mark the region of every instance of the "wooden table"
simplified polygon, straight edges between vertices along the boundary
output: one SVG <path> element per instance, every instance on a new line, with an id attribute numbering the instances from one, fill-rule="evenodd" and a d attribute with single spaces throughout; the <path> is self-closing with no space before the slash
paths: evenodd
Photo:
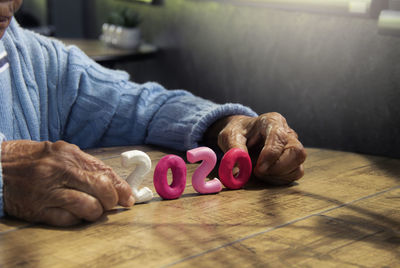
<path id="1" fill-rule="evenodd" d="M 143 43 L 136 49 L 123 49 L 106 45 L 105 43 L 99 40 L 95 39 L 61 39 L 60 40 L 67 45 L 75 45 L 81 49 L 87 55 L 97 62 L 101 64 L 106 65 L 112 68 L 115 63 L 127 61 L 135 61 L 153 58 L 157 54 L 158 50 L 156 46 L 147 43 Z"/>
<path id="2" fill-rule="evenodd" d="M 181 199 L 166 201 L 157 196 L 149 203 L 136 205 L 130 209 L 117 207 L 95 223 L 85 223 L 72 228 L 55 228 L 23 222 L 7 218 L 0 221 L 0 267 L 224 267 L 400 267 L 400 160 L 327 150 L 308 148 L 308 156 L 305 166 L 306 176 L 291 187 L 271 187 L 253 180 L 243 190 L 225 190 L 215 195 L 198 195 L 190 185 L 190 179 Z M 120 167 L 119 153 L 136 148 L 146 151 L 152 159 L 153 169 L 165 152 L 151 147 L 126 147 L 92 150 L 88 151 L 114 168 L 123 178 L 131 171 Z M 146 178 L 144 185 L 153 189 L 152 172 Z M 188 164 L 189 179 L 198 164 Z"/>

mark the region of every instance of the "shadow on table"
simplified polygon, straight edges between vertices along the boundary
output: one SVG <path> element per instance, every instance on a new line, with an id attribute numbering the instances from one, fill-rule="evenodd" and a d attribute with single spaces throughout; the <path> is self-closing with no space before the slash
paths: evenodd
<path id="1" fill-rule="evenodd" d="M 397 181 L 400 181 L 400 159 L 396 159 L 390 158 L 380 157 L 365 155 L 364 157 L 370 161 L 371 162 L 371 166 L 370 173 L 377 175 L 387 176 L 392 178 Z"/>
<path id="2" fill-rule="evenodd" d="M 380 248 L 386 251 L 392 252 L 397 256 L 400 243 L 400 221 L 389 215 L 398 215 L 398 206 L 389 204 L 386 213 L 379 213 L 372 210 L 360 206 L 356 204 L 346 204 L 338 200 L 310 193 L 305 193 L 315 199 L 327 201 L 337 206 L 338 212 L 328 211 L 319 214 L 311 215 L 311 217 L 319 217 L 317 225 L 312 227 L 312 232 L 322 237 L 330 237 L 330 243 L 334 243 L 331 241 L 347 240 L 351 243 L 359 241 L 372 244 L 374 248 Z M 400 198 L 400 196 L 395 194 L 394 196 L 385 196 L 384 199 L 396 198 Z M 385 205 L 379 203 L 375 206 L 376 210 Z M 315 248 L 323 245 L 314 245 Z M 296 228 L 296 226 L 291 225 L 291 227 Z M 326 242 L 326 239 L 321 239 Z"/>

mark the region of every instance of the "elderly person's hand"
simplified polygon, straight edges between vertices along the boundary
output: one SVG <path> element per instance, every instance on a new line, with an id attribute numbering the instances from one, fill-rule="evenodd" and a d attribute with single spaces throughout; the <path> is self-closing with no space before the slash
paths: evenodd
<path id="1" fill-rule="evenodd" d="M 104 211 L 112 209 L 117 204 L 127 207 L 132 206 L 134 202 L 130 186 L 101 161 L 81 151 L 77 146 L 60 141 L 55 143 L 20 140 L 3 142 L 1 158 L 3 173 L 3 189 L 4 211 L 10 215 L 32 222 L 39 222 L 57 226 L 67 226 L 75 224 L 82 220 L 93 221 L 98 219 Z"/>
<path id="2" fill-rule="evenodd" d="M 207 131 L 205 135 L 205 141 L 211 144 L 211 140 L 218 141 L 218 146 L 225 152 L 232 148 L 240 148 L 248 152 L 256 164 L 253 171 L 254 175 L 259 178 L 273 184 L 288 184 L 301 178 L 304 174 L 303 163 L 306 157 L 305 149 L 298 139 L 296 132 L 289 127 L 284 117 L 278 113 L 267 113 L 257 117 L 239 116 L 230 116 L 222 119 L 213 124 Z"/>

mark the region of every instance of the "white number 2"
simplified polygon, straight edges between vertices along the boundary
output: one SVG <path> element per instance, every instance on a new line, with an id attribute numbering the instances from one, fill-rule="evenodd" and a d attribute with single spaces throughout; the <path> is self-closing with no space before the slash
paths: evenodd
<path id="1" fill-rule="evenodd" d="M 136 201 L 135 203 L 141 203 L 149 201 L 153 198 L 153 192 L 148 187 L 144 187 L 139 190 L 138 188 L 144 179 L 146 174 L 151 170 L 151 160 L 147 154 L 141 151 L 137 150 L 131 150 L 133 151 L 128 151 L 121 154 L 121 165 L 126 168 L 133 166 L 133 165 L 137 167 L 127 176 L 126 180 L 131 187 Z"/>

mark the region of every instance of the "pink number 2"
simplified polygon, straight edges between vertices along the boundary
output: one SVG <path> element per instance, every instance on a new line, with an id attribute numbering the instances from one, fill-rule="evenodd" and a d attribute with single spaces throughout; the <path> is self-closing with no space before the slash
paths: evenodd
<path id="1" fill-rule="evenodd" d="M 198 161 L 203 160 L 202 162 L 193 174 L 192 179 L 192 185 L 195 190 L 200 193 L 203 194 L 217 193 L 221 191 L 222 185 L 220 181 L 216 178 L 210 181 L 206 182 L 205 180 L 206 176 L 210 173 L 215 166 L 217 160 L 216 155 L 214 151 L 207 147 L 199 147 L 194 149 L 187 151 L 187 159 L 190 163 L 194 163 Z"/>

